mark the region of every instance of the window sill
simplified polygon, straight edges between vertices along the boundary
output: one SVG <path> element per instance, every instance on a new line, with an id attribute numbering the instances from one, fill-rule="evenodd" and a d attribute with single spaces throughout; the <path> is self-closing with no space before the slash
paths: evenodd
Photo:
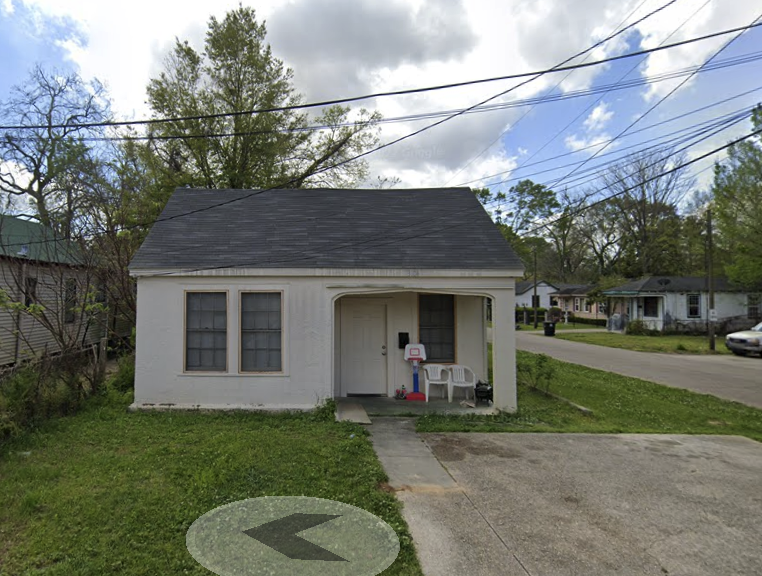
<path id="1" fill-rule="evenodd" d="M 288 377 L 290 374 L 283 372 L 263 372 L 251 373 L 237 372 L 233 373 L 227 372 L 183 372 L 178 374 L 179 377 L 210 377 L 235 378 L 258 377 Z"/>

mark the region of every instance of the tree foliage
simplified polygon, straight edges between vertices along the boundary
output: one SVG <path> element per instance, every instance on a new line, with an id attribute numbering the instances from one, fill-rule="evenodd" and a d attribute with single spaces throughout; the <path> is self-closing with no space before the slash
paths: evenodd
<path id="1" fill-rule="evenodd" d="M 344 187 L 356 184 L 367 177 L 367 165 L 363 160 L 350 161 L 352 157 L 368 149 L 378 140 L 374 124 L 380 116 L 361 110 L 352 118 L 350 108 L 335 106 L 327 108 L 316 119 L 295 110 L 255 113 L 247 111 L 296 106 L 303 100 L 293 87 L 293 72 L 274 56 L 266 40 L 266 24 L 257 22 L 254 9 L 240 6 L 221 19 L 210 17 L 203 52 L 199 53 L 186 41 L 177 40 L 173 50 L 166 60 L 163 72 L 148 84 L 148 102 L 156 118 L 191 118 L 152 125 L 152 136 L 165 138 L 154 142 L 154 151 L 175 174 L 175 183 L 211 188 L 239 188 L 325 186 Z M 308 129 L 310 122 L 326 128 L 318 131 Z"/>
<path id="2" fill-rule="evenodd" d="M 752 289 L 762 289 L 762 203 L 762 143 L 759 136 L 729 147 L 727 160 L 715 166 L 714 182 L 712 188 L 720 247 L 728 251 L 730 261 L 726 268 L 728 278 Z M 758 108 L 753 112 L 752 123 L 754 131 L 762 130 L 762 108 Z"/>

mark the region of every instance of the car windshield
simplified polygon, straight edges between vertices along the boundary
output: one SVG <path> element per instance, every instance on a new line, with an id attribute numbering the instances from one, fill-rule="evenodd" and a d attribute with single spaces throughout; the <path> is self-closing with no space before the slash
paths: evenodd
<path id="1" fill-rule="evenodd" d="M 762 332 L 762 323 L 757 324 L 759 325 L 754 326 L 751 330 L 754 331 Z"/>

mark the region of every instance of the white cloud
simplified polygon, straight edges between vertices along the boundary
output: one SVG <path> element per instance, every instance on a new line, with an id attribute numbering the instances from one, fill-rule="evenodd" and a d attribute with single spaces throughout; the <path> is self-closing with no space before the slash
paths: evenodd
<path id="1" fill-rule="evenodd" d="M 614 117 L 614 112 L 610 110 L 605 102 L 600 102 L 591 112 L 584 122 L 585 128 L 590 132 L 596 132 L 602 130 L 610 121 Z"/>
<path id="2" fill-rule="evenodd" d="M 2 0 L 2 4 L 0 4 L 0 10 L 4 13 L 8 15 L 12 15 L 14 13 L 14 9 L 13 0 Z"/>
<path id="3" fill-rule="evenodd" d="M 591 155 L 597 152 L 605 146 L 612 137 L 604 132 L 590 137 L 580 137 L 576 135 L 570 135 L 565 138 L 565 144 L 569 150 L 577 152 L 575 151 L 587 150 Z"/>
<path id="4" fill-rule="evenodd" d="M 255 6 L 260 20 L 266 18 L 274 53 L 295 69 L 295 86 L 309 100 L 431 85 L 551 68 L 629 22 L 659 7 L 665 0 L 589 0 L 580 3 L 563 0 L 414 0 L 343 0 L 329 4 L 311 0 L 257 0 Z M 95 76 L 106 83 L 112 95 L 116 112 L 128 117 L 146 117 L 145 88 L 150 78 L 160 72 L 163 58 L 177 36 L 200 47 L 209 16 L 221 17 L 239 4 L 239 0 L 219 0 L 213 3 L 196 0 L 136 0 L 119 8 L 102 0 L 0 0 L 5 12 L 22 2 L 48 15 L 71 18 L 81 26 L 88 42 L 69 39 L 61 43 L 86 78 Z M 533 125 L 531 115 L 516 129 L 510 128 L 523 111 L 513 110 L 471 115 L 459 118 L 370 157 L 372 173 L 400 177 L 405 185 L 440 186 L 454 177 L 453 184 L 514 167 L 516 159 L 502 146 L 501 133 L 524 135 Z M 517 85 L 519 81 L 504 81 L 451 90 L 363 102 L 366 107 L 379 109 L 386 117 L 467 107 Z M 639 25 L 636 30 L 594 50 L 586 59 L 593 60 L 635 49 L 637 39 L 645 49 L 660 44 L 706 0 L 682 0 Z M 690 20 L 668 41 L 674 41 L 750 22 L 760 3 L 743 0 L 716 0 Z M 547 75 L 494 100 L 498 103 L 538 95 L 558 85 L 563 92 L 590 87 L 608 68 L 599 66 L 568 73 Z M 646 77 L 700 62 L 727 39 L 722 39 L 649 55 L 640 71 Z M 587 133 L 560 137 L 569 149 L 578 150 L 610 137 L 603 133 L 615 113 L 627 118 L 637 111 L 612 102 L 597 106 L 584 123 Z M 422 122 L 384 125 L 382 138 L 386 142 L 426 125 Z M 525 156 L 527 148 L 538 149 L 565 118 L 527 143 L 514 141 L 510 147 Z M 667 93 L 676 83 L 664 82 L 648 87 L 648 98 Z M 538 109 L 537 115 L 553 113 L 550 107 Z"/>

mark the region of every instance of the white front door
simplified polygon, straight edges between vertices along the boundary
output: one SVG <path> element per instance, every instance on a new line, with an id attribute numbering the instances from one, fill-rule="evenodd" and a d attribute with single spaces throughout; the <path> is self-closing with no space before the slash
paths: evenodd
<path id="1" fill-rule="evenodd" d="M 363 301 L 342 300 L 341 305 L 341 391 L 343 396 L 356 394 L 361 395 L 387 395 L 387 348 L 386 305 L 382 303 Z"/>

